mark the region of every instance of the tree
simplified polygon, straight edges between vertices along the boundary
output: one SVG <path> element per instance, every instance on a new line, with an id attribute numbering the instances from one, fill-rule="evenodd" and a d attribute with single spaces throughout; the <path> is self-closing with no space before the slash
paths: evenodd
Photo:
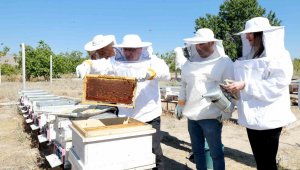
<path id="1" fill-rule="evenodd" d="M 293 65 L 294 71 L 295 74 L 299 75 L 300 71 L 300 59 L 299 58 L 295 58 L 293 61 Z"/>
<path id="2" fill-rule="evenodd" d="M 52 74 L 54 78 L 60 78 L 62 74 L 74 73 L 75 71 L 76 66 L 80 64 L 85 59 L 80 57 L 82 57 L 82 52 L 78 51 L 73 51 L 70 53 L 67 52 L 63 53 L 58 54 L 60 55 L 55 55 L 52 51 L 49 45 L 48 45 L 43 41 L 42 40 L 38 42 L 38 46 L 34 49 L 34 48 L 30 46 L 26 46 L 25 50 L 26 56 L 26 79 L 30 80 L 30 78 L 40 77 L 44 77 L 45 80 L 49 80 L 50 76 L 50 57 L 52 54 L 52 66 L 53 74 Z M 16 60 L 18 60 L 19 65 L 19 69 L 22 65 L 22 59 L 17 57 L 16 56 Z"/>
<path id="3" fill-rule="evenodd" d="M 50 55 L 54 56 L 54 53 L 52 52 L 50 47 L 42 40 L 38 42 L 38 45 L 35 49 L 30 46 L 26 46 L 25 50 L 26 58 L 25 62 L 26 68 L 26 79 L 30 80 L 31 77 L 43 77 L 47 80 L 49 79 L 50 73 L 50 68 L 49 70 L 50 64 Z M 18 63 L 20 68 L 22 66 L 21 62 L 22 64 L 21 58 Z M 21 53 L 20 51 L 20 55 L 21 57 Z"/>
<path id="4" fill-rule="evenodd" d="M 175 72 L 175 53 L 173 52 L 166 52 L 168 53 L 161 54 L 157 54 L 157 56 L 158 56 L 166 62 L 166 63 L 169 67 L 170 72 Z"/>
<path id="5" fill-rule="evenodd" d="M 254 17 L 260 16 L 264 16 L 270 20 L 270 24 L 278 26 L 282 22 L 278 19 L 277 19 L 275 14 L 272 10 L 266 15 L 266 9 L 262 7 L 258 4 L 257 0 L 226 0 L 220 7 L 218 15 L 206 14 L 206 17 L 200 17 L 194 22 L 196 23 L 195 30 L 206 27 L 212 29 L 214 32 L 216 37 L 223 40 L 223 44 L 225 49 L 226 54 L 234 60 L 238 57 L 242 55 L 242 45 L 241 41 L 240 36 L 235 36 L 234 34 L 239 32 L 243 30 L 245 22 L 250 19 Z"/>
<path id="6" fill-rule="evenodd" d="M 65 74 L 68 73 L 74 73 L 77 65 L 81 64 L 85 59 L 86 58 L 82 58 L 83 53 L 79 51 L 71 51 L 73 52 L 68 53 L 70 52 L 61 53 L 57 56 L 60 57 L 58 64 L 59 63 L 60 63 L 61 73 Z M 57 67 L 59 67 L 58 65 Z M 65 67 L 62 67 L 63 66 Z"/>
<path id="7" fill-rule="evenodd" d="M 1 64 L 1 74 L 9 76 L 16 74 L 18 74 L 20 70 L 18 70 L 17 66 L 15 66 L 7 64 Z"/>
<path id="8" fill-rule="evenodd" d="M 6 46 L 4 46 L 2 51 L 0 51 L 0 57 L 5 56 L 10 50 L 11 49 Z"/>

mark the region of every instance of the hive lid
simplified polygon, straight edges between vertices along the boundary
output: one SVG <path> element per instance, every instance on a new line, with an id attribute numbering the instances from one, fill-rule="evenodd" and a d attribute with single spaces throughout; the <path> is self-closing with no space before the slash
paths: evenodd
<path id="1" fill-rule="evenodd" d="M 72 121 L 72 126 L 83 136 L 87 138 L 90 137 L 104 136 L 111 135 L 126 133 L 128 133 L 140 131 L 152 129 L 152 126 L 148 124 L 144 123 L 132 118 L 127 117 L 123 117 L 121 118 L 114 118 L 100 119 L 96 119 L 78 120 Z"/>
<path id="2" fill-rule="evenodd" d="M 133 77 L 114 76 L 104 75 L 95 75 L 91 74 L 85 76 L 84 81 L 83 93 L 82 102 L 84 104 L 95 104 L 111 106 L 118 106 L 123 107 L 134 108 L 135 104 L 135 96 L 137 80 Z"/>

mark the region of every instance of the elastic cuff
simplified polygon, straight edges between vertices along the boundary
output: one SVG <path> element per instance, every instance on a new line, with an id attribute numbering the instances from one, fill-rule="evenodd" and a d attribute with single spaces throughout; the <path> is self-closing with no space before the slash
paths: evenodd
<path id="1" fill-rule="evenodd" d="M 183 100 L 178 100 L 178 104 L 177 102 L 178 105 L 183 107 L 185 105 L 185 101 Z"/>

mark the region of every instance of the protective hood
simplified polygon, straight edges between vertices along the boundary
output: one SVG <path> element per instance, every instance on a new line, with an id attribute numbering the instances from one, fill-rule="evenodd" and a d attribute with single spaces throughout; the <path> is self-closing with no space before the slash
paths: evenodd
<path id="1" fill-rule="evenodd" d="M 143 47 L 142 51 L 141 56 L 140 56 L 138 61 L 127 61 L 125 56 L 124 55 L 123 51 L 122 53 L 122 48 L 115 48 L 116 53 L 115 60 L 119 62 L 123 62 L 134 63 L 144 61 L 150 60 L 152 54 L 152 50 L 153 51 L 151 46 L 147 47 Z"/>
<path id="2" fill-rule="evenodd" d="M 222 44 L 222 41 L 215 41 L 214 48 L 214 56 L 225 56 L 225 53 L 224 48 Z M 196 49 L 196 44 L 186 44 L 187 46 L 187 48 L 190 53 L 191 58 L 188 60 L 192 61 L 196 59 L 194 58 L 201 58 Z M 207 59 L 211 59 L 213 58 L 209 58 Z"/>
<path id="3" fill-rule="evenodd" d="M 282 26 L 278 27 L 272 26 L 270 26 L 264 29 L 260 28 L 261 26 L 258 25 L 267 25 L 270 23 L 264 23 L 269 21 L 265 19 L 264 20 L 260 19 L 263 17 L 258 17 L 256 18 L 251 19 L 254 20 L 256 24 L 252 24 L 251 29 L 246 29 L 245 27 L 245 30 L 251 30 L 262 31 L 263 33 L 263 44 L 265 48 L 265 56 L 269 58 L 274 57 L 272 58 L 282 56 L 278 54 L 287 54 L 287 50 L 285 49 L 284 42 L 284 27 Z M 243 47 L 243 56 L 247 56 L 250 55 L 251 51 L 251 47 L 248 40 L 246 38 L 246 33 L 249 33 L 249 31 L 243 31 L 239 33 L 241 36 Z M 255 30 L 254 27 L 259 27 Z M 248 22 L 251 21 L 250 19 Z"/>

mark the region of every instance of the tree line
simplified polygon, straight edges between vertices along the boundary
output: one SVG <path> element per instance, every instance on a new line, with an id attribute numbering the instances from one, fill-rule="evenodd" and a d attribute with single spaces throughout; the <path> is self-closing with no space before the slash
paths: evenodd
<path id="1" fill-rule="evenodd" d="M 30 80 L 31 78 L 42 77 L 46 80 L 50 80 L 50 56 L 52 56 L 52 74 L 53 78 L 59 78 L 65 74 L 72 74 L 75 72 L 76 66 L 83 62 L 87 57 L 83 57 L 83 53 L 79 51 L 65 52 L 60 53 L 56 54 L 51 50 L 50 46 L 42 40 L 38 42 L 38 46 L 34 48 L 28 45 L 25 46 L 25 51 L 26 57 L 25 61 L 26 69 L 26 80 Z M 10 76 L 17 74 L 21 74 L 22 65 L 21 50 L 17 58 L 16 57 L 17 66 L 12 65 L 8 64 L 2 64 L 2 74 Z"/>

